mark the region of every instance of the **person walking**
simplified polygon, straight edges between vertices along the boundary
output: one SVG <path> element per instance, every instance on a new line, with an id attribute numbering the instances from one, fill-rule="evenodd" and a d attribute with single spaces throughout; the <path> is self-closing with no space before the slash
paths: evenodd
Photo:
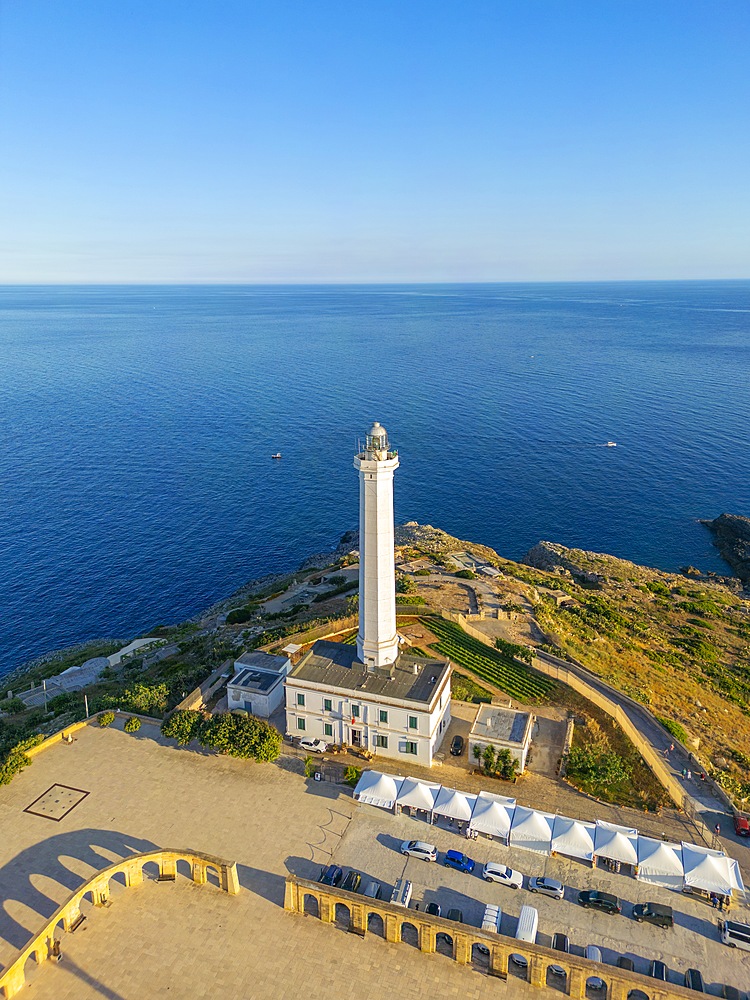
<path id="1" fill-rule="evenodd" d="M 719 900 L 717 894 L 711 891 L 710 898 L 712 908 L 716 909 L 718 905 Z"/>
<path id="2" fill-rule="evenodd" d="M 720 836 L 721 830 L 720 823 L 717 822 L 714 828 L 714 833 L 715 831 L 716 836 Z"/>
<path id="3" fill-rule="evenodd" d="M 687 769 L 686 776 L 687 779 L 690 780 L 692 776 L 692 773 L 690 769 Z"/>

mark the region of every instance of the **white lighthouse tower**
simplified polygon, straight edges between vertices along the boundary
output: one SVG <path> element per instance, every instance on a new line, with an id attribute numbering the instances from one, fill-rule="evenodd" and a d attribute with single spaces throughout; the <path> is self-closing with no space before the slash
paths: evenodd
<path id="1" fill-rule="evenodd" d="M 397 452 L 389 450 L 388 436 L 384 427 L 375 421 L 367 435 L 365 449 L 354 457 L 354 467 L 359 471 L 360 489 L 359 550 L 359 627 L 357 639 L 358 658 L 370 669 L 386 666 L 397 660 L 399 653 L 399 641 L 396 628 L 394 541 L 393 477 L 399 463 Z"/>

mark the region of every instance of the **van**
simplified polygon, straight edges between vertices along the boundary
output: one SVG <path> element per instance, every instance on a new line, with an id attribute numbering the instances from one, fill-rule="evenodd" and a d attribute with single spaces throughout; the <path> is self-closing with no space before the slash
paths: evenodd
<path id="1" fill-rule="evenodd" d="M 536 941 L 538 926 L 538 911 L 533 907 L 525 904 L 521 909 L 519 917 L 515 936 L 516 940 L 522 941 L 526 943 L 534 944 Z M 513 953 L 510 957 L 516 964 L 523 968 L 527 967 L 528 963 L 527 959 L 522 955 Z"/>
<path id="2" fill-rule="evenodd" d="M 495 933 L 500 933 L 502 914 L 501 908 L 495 904 L 487 904 L 485 910 L 482 922 L 481 929 L 486 932 Z M 477 948 L 483 955 L 489 955 L 489 949 L 486 945 L 478 943 Z"/>
<path id="3" fill-rule="evenodd" d="M 398 878 L 392 891 L 391 898 L 391 903 L 404 907 L 408 907 L 412 894 L 412 882 L 403 878 Z"/>
<path id="4" fill-rule="evenodd" d="M 750 925 L 734 921 L 727 920 L 719 924 L 721 940 L 726 945 L 750 951 Z"/>
<path id="5" fill-rule="evenodd" d="M 585 949 L 584 957 L 589 960 L 601 964 L 603 960 L 601 951 L 599 947 L 594 945 L 587 945 Z M 587 978 L 587 987 L 596 990 L 603 989 L 605 985 L 604 981 L 598 976 L 594 975 Z"/>

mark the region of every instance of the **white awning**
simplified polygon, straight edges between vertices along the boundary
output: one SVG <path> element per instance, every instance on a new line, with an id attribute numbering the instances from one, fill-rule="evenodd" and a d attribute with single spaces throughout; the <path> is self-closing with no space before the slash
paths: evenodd
<path id="1" fill-rule="evenodd" d="M 401 787 L 396 798 L 396 804 L 401 807 L 410 807 L 432 813 L 437 795 L 441 787 L 439 783 L 421 781 L 408 776 L 403 779 Z"/>
<path id="2" fill-rule="evenodd" d="M 393 810 L 399 790 L 404 779 L 400 777 L 369 770 L 363 773 L 354 791 L 354 797 L 361 802 Z"/>
<path id="3" fill-rule="evenodd" d="M 433 810 L 434 814 L 463 821 L 469 822 L 477 796 L 443 786 L 439 790 Z"/>
<path id="4" fill-rule="evenodd" d="M 551 851 L 571 857 L 588 860 L 592 859 L 594 852 L 594 846 L 595 824 L 575 820 L 560 816 L 556 816 L 554 821 L 551 845 Z"/>
<path id="5" fill-rule="evenodd" d="M 637 879 L 648 883 L 662 886 L 678 891 L 682 891 L 684 880 L 684 872 L 681 849 L 680 845 L 665 842 L 639 835 L 637 843 L 638 860 Z"/>
<path id="6" fill-rule="evenodd" d="M 637 842 L 638 834 L 637 830 L 597 820 L 594 844 L 594 854 L 597 856 L 634 865 L 637 865 Z"/>
<path id="7" fill-rule="evenodd" d="M 552 830 L 555 818 L 554 814 L 542 813 L 517 804 L 514 814 L 510 834 L 510 845 L 539 853 L 549 855 L 551 848 Z"/>
<path id="8" fill-rule="evenodd" d="M 684 883 L 686 887 L 692 887 L 729 896 L 733 887 L 733 880 L 729 860 L 724 853 L 696 845 L 682 843 L 682 857 L 684 869 Z"/>
<path id="9" fill-rule="evenodd" d="M 516 800 L 484 791 L 479 791 L 470 821 L 470 828 L 479 832 L 500 837 L 507 840 L 509 834 L 514 811 L 516 807 Z"/>
<path id="10" fill-rule="evenodd" d="M 734 859 L 728 858 L 730 865 L 730 874 L 733 888 L 744 897 L 745 895 L 745 889 L 740 870 L 739 863 Z"/>

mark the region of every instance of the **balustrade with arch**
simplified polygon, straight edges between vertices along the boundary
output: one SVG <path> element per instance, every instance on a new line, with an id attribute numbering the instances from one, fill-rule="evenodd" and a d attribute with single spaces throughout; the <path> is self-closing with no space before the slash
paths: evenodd
<path id="1" fill-rule="evenodd" d="M 604 981 L 605 987 L 599 994 L 607 1000 L 626 1000 L 636 990 L 648 1000 L 694 1000 L 695 994 L 684 987 L 654 981 L 649 977 L 514 939 L 387 902 L 368 898 L 289 875 L 286 881 L 284 907 L 289 911 L 311 915 L 310 899 L 317 903 L 317 914 L 324 923 L 336 923 L 337 904 L 345 903 L 350 913 L 349 932 L 362 936 L 382 921 L 384 940 L 393 943 L 413 939 L 412 928 L 416 928 L 418 949 L 426 953 L 435 953 L 438 933 L 452 939 L 452 957 L 458 964 L 469 965 L 505 980 L 509 974 L 510 955 L 517 954 L 526 959 L 526 969 L 516 965 L 515 969 L 533 986 L 546 987 L 548 968 L 553 965 L 565 969 L 565 993 L 576 1000 L 585 1000 L 587 980 L 594 975 Z M 490 954 L 476 957 L 476 946 L 483 948 Z M 381 921 L 371 921 L 373 915 Z"/>
<path id="2" fill-rule="evenodd" d="M 239 884 L 235 862 L 229 862 L 215 856 L 188 850 L 157 850 L 130 856 L 98 872 L 76 890 L 55 912 L 45 925 L 0 974 L 0 991 L 6 1000 L 19 992 L 25 984 L 25 966 L 32 957 L 38 966 L 50 958 L 60 957 L 60 939 L 54 934 L 60 926 L 64 932 L 73 932 L 85 918 L 80 906 L 87 897 L 95 907 L 109 904 L 111 893 L 110 883 L 123 874 L 125 887 L 135 887 L 143 883 L 145 867 L 152 864 L 158 865 L 158 878 L 166 882 L 176 879 L 178 862 L 185 861 L 190 867 L 192 881 L 200 885 L 206 883 L 209 869 L 218 876 L 219 889 L 233 895 L 239 893 Z"/>

